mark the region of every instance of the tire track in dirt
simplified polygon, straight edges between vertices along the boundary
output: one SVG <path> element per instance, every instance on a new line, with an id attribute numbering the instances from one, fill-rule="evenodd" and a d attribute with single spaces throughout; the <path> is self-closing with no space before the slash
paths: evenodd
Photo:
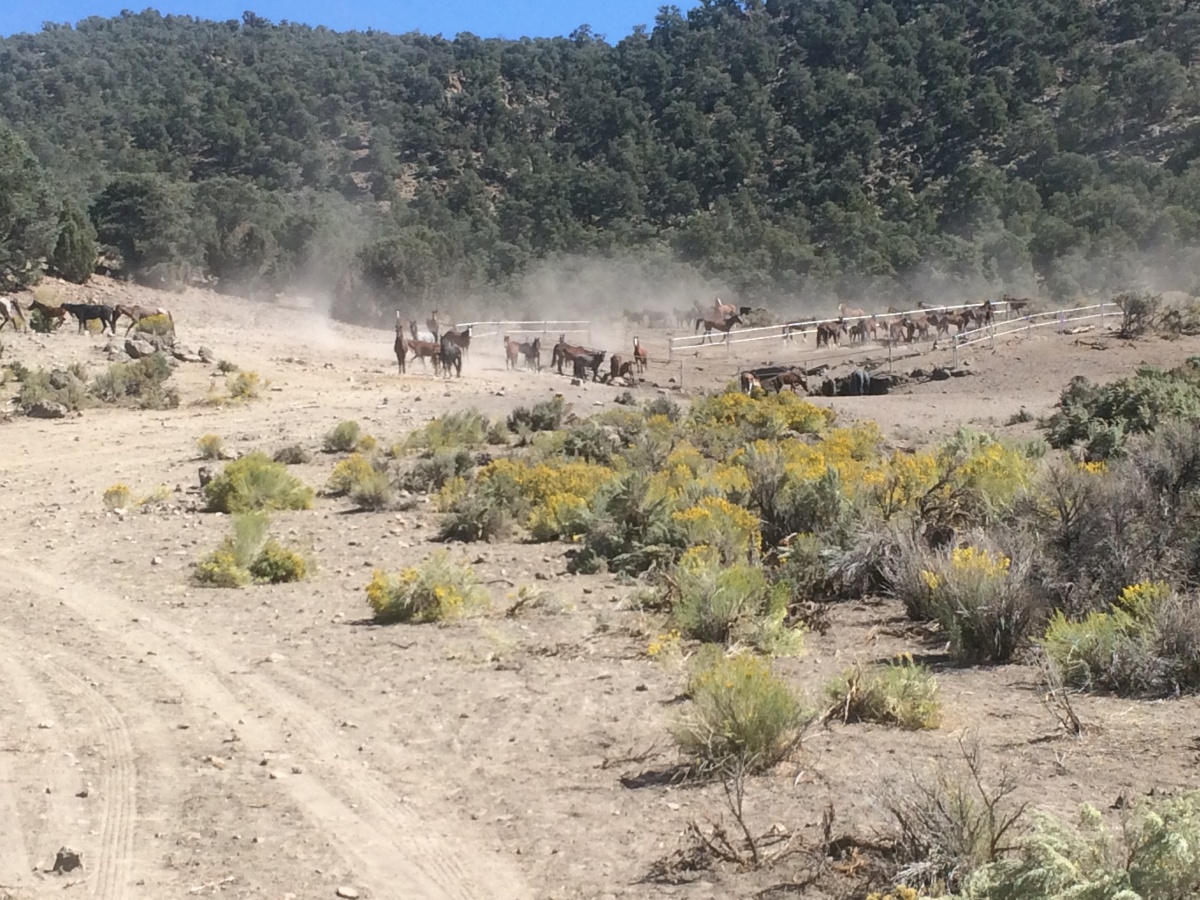
<path id="1" fill-rule="evenodd" d="M 95 878 L 91 880 L 92 896 L 105 900 L 122 900 L 126 895 L 132 880 L 133 836 L 137 810 L 136 797 L 137 777 L 132 744 L 124 719 L 107 698 L 69 670 L 47 659 L 39 665 L 48 680 L 65 692 L 76 697 L 91 711 L 99 726 L 98 735 L 104 747 L 100 780 L 100 792 L 103 809 Z"/>
<path id="2" fill-rule="evenodd" d="M 78 675 L 47 657 L 38 656 L 29 667 L 39 673 L 45 682 L 54 686 L 65 695 L 75 698 L 80 708 L 87 709 L 98 726 L 94 733 L 102 745 L 99 799 L 102 805 L 99 844 L 91 855 L 95 858 L 94 876 L 88 878 L 92 896 L 105 900 L 123 900 L 132 881 L 133 837 L 137 806 L 136 801 L 137 778 L 132 742 L 123 718 L 110 701 Z M 14 649 L 20 644 L 5 634 L 11 671 Z M 60 785 L 51 795 L 70 796 L 69 788 Z"/>
<path id="3" fill-rule="evenodd" d="M 31 876 L 32 862 L 28 854 L 31 850 L 37 859 L 39 847 L 48 853 L 53 842 L 62 843 L 64 836 L 72 835 L 77 827 L 66 800 L 78 788 L 65 770 L 52 756 L 60 754 L 64 757 L 70 754 L 63 728 L 38 729 L 37 734 L 49 741 L 49 747 L 41 750 L 43 759 L 28 768 L 15 765 L 5 758 L 0 769 L 0 787 L 17 785 L 17 778 L 23 778 L 32 793 L 34 783 L 46 787 L 36 793 L 38 804 L 43 812 L 40 826 L 22 829 L 19 798 L 11 787 L 0 793 L 0 855 L 0 884 L 22 884 Z M 60 725 L 64 720 L 61 707 L 51 702 L 39 679 L 34 677 L 20 659 L 28 655 L 26 643 L 4 628 L 0 628 L 0 678 L 7 687 L 10 698 L 19 699 L 27 729 L 33 730 L 41 721 Z M 17 716 L 8 719 L 10 740 L 18 740 Z M 10 873 L 19 875 L 14 882 Z"/>
<path id="4" fill-rule="evenodd" d="M 378 897 L 401 896 L 415 900 L 515 900 L 529 895 L 518 874 L 493 853 L 485 860 L 474 859 L 471 847 L 449 837 L 452 827 L 438 827 L 405 810 L 404 800 L 379 779 L 347 761 L 351 756 L 349 742 L 339 738 L 320 712 L 264 675 L 244 672 L 245 667 L 208 642 L 197 639 L 113 595 L 74 581 L 69 573 L 55 575 L 26 566 L 11 553 L 0 551 L 10 578 L 35 593 L 61 601 L 91 628 L 140 655 L 153 650 L 152 664 L 199 708 L 216 713 L 228 728 L 237 731 L 247 749 L 261 755 L 278 749 L 285 728 L 271 725 L 281 712 L 304 739 L 304 748 L 289 747 L 292 753 L 302 753 L 309 770 L 302 775 L 280 779 L 281 786 L 319 827 L 368 888 Z M 342 799 L 315 774 L 323 770 L 347 797 Z M 252 693 L 254 710 L 237 697 L 240 689 Z"/>

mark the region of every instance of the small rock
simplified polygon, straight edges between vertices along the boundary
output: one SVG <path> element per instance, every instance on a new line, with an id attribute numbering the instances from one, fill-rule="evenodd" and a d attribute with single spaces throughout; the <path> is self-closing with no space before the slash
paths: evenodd
<path id="1" fill-rule="evenodd" d="M 151 356 L 156 352 L 156 347 L 147 340 L 139 338 L 126 339 L 124 347 L 126 353 L 133 359 L 139 359 Z"/>
<path id="2" fill-rule="evenodd" d="M 160 566 L 163 561 L 161 556 L 156 556 L 152 558 L 151 563 L 152 566 Z"/>
<path id="3" fill-rule="evenodd" d="M 85 799 L 89 797 L 90 793 L 91 785 L 86 783 L 85 785 L 75 796 L 78 798 Z"/>
<path id="4" fill-rule="evenodd" d="M 202 488 L 212 481 L 216 476 L 215 468 L 209 465 L 205 465 L 198 468 L 198 477 L 199 483 Z"/>
<path id="5" fill-rule="evenodd" d="M 40 729 L 49 729 L 54 727 L 54 722 L 47 720 L 43 720 L 38 723 L 37 727 Z"/>
<path id="6" fill-rule="evenodd" d="M 208 364 L 214 363 L 216 359 L 214 352 L 210 349 L 204 346 L 200 346 L 197 351 L 197 354 L 201 361 Z"/>
<path id="7" fill-rule="evenodd" d="M 352 887 L 348 886 L 341 886 L 336 889 L 336 896 L 345 900 L 355 900 L 360 897 L 359 891 Z"/>

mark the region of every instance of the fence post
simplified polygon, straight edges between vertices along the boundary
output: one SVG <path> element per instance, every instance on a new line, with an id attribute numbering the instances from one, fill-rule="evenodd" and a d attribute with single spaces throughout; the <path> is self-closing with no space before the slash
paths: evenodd
<path id="1" fill-rule="evenodd" d="M 888 345 L 888 369 L 889 375 L 893 375 L 893 343 L 889 338 Z"/>
<path id="2" fill-rule="evenodd" d="M 959 363 L 959 359 L 958 348 L 959 344 L 958 335 L 955 335 L 953 339 L 953 368 L 957 370 Z"/>

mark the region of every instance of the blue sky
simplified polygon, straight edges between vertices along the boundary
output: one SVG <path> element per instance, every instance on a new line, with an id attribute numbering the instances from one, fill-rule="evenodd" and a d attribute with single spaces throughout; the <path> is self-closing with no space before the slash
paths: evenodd
<path id="1" fill-rule="evenodd" d="M 451 37 L 466 30 L 482 37 L 563 36 L 585 23 L 612 42 L 623 38 L 638 24 L 651 26 L 662 0 L 592 0 L 586 3 L 555 0 L 372 0 L 365 2 L 317 0 L 166 0 L 148 5 L 164 14 L 183 14 L 216 20 L 239 19 L 246 9 L 273 21 L 286 20 L 341 30 L 373 28 L 394 33 L 417 31 Z M 0 4 L 0 35 L 40 30 L 44 21 L 72 23 L 91 16 L 115 16 L 123 9 L 142 10 L 145 6 L 121 0 L 3 0 Z M 675 0 L 682 10 L 695 5 L 694 0 Z"/>

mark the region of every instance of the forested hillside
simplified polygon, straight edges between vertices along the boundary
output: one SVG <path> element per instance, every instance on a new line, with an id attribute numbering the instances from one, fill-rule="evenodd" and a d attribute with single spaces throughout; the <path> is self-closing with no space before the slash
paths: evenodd
<path id="1" fill-rule="evenodd" d="M 207 280 L 229 291 L 266 292 L 316 280 L 347 296 L 430 299 L 443 292 L 510 284 L 541 259 L 574 254 L 682 261 L 750 299 L 770 301 L 816 287 L 900 296 L 930 282 L 1036 288 L 1065 297 L 1129 283 L 1139 262 L 1191 288 L 1190 249 L 1200 235 L 1200 120 L 1196 81 L 1200 12 L 1182 0 L 983 0 L 967 4 L 890 0 L 708 0 L 686 15 L 665 6 L 652 26 L 612 45 L 583 27 L 569 37 L 518 41 L 334 32 L 244 16 L 241 21 L 213 22 L 144 12 L 0 40 L 0 217 L 0 233 L 33 229 L 21 250 L 0 249 L 9 283 L 30 278 L 21 254 L 52 253 L 65 227 L 74 246 L 88 241 L 90 217 L 109 266 L 153 283 Z"/>

